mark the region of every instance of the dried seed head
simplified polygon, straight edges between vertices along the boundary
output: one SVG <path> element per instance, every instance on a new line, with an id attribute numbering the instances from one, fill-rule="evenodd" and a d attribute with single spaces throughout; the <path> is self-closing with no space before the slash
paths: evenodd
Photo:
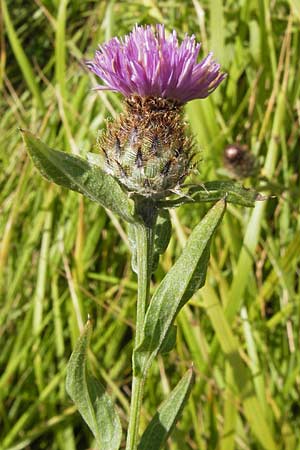
<path id="1" fill-rule="evenodd" d="M 239 178 L 244 178 L 252 176 L 256 174 L 258 168 L 256 159 L 254 155 L 248 150 L 246 146 L 242 146 L 234 144 L 227 146 L 224 150 L 223 158 L 224 162 L 224 166 L 229 170 L 234 177 Z"/>
<path id="2" fill-rule="evenodd" d="M 104 170 L 117 179 L 128 190 L 141 195 L 151 197 L 162 197 L 168 194 L 168 191 L 180 185 L 189 173 L 192 167 L 193 151 L 193 139 L 187 135 L 187 127 L 183 120 L 182 113 L 182 106 L 175 100 L 152 97 L 144 97 L 132 96 L 125 100 L 126 110 L 114 123 L 109 123 L 105 133 L 98 141 L 98 145 L 104 156 Z"/>

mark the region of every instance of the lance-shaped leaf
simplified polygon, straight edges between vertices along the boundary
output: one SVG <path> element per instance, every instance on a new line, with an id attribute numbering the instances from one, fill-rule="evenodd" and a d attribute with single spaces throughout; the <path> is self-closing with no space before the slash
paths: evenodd
<path id="1" fill-rule="evenodd" d="M 136 229 L 136 225 L 131 223 L 129 223 L 127 227 L 127 232 L 131 253 L 131 267 L 133 271 L 137 274 L 138 274 L 137 260 L 137 246 Z"/>
<path id="2" fill-rule="evenodd" d="M 176 325 L 172 325 L 167 334 L 159 350 L 159 352 L 163 355 L 168 353 L 172 351 L 176 344 L 177 334 L 177 329 Z"/>
<path id="3" fill-rule="evenodd" d="M 161 209 L 158 214 L 155 229 L 154 246 L 153 259 L 152 270 L 154 273 L 157 268 L 159 260 L 160 255 L 161 255 L 165 252 L 170 240 L 171 236 L 172 227 L 171 223 L 170 214 L 168 210 Z"/>
<path id="4" fill-rule="evenodd" d="M 149 305 L 145 318 L 142 343 L 134 350 L 134 371 L 137 376 L 145 375 L 153 360 L 162 346 L 175 319 L 180 310 L 193 294 L 204 284 L 206 275 L 211 239 L 213 234 L 221 220 L 225 210 L 225 201 L 222 200 L 212 207 L 200 223 L 195 228 L 190 236 L 182 253 L 174 265 L 164 278 L 154 294 Z"/>
<path id="5" fill-rule="evenodd" d="M 55 150 L 49 147 L 31 133 L 27 131 L 22 131 L 23 138 L 33 162 L 42 175 L 48 180 L 64 187 L 82 194 L 94 201 L 109 209 L 120 216 L 125 220 L 129 222 L 134 222 L 135 220 L 132 213 L 133 207 L 127 195 L 116 181 L 97 166 L 91 164 L 82 158 L 61 151 Z"/>
<path id="6" fill-rule="evenodd" d="M 184 407 L 188 400 L 194 381 L 193 369 L 187 370 L 187 372 L 167 398 L 160 406 L 157 412 L 142 435 L 138 448 L 138 450 L 160 450 L 171 433 Z"/>
<path id="7" fill-rule="evenodd" d="M 86 367 L 87 359 L 87 354 L 92 327 L 89 320 L 82 335 L 79 339 L 69 361 L 67 370 L 66 389 L 68 393 L 77 407 L 81 415 L 91 430 L 96 440 L 99 450 L 118 450 L 120 446 L 122 431 L 120 421 L 113 404 L 100 382 L 89 374 Z"/>
<path id="8" fill-rule="evenodd" d="M 254 190 L 245 188 L 239 184 L 231 181 L 213 181 L 198 185 L 186 186 L 183 190 L 183 196 L 173 200 L 162 200 L 158 202 L 158 206 L 165 207 L 176 207 L 186 203 L 205 202 L 215 202 L 225 197 L 227 202 L 243 206 L 254 207 L 256 201 L 264 200 L 267 198 Z"/>
<path id="9" fill-rule="evenodd" d="M 154 247 L 154 252 L 156 252 L 160 255 L 165 252 L 169 243 L 171 236 L 172 227 L 169 212 L 166 210 L 160 210 L 158 214 L 157 220 L 155 228 Z"/>

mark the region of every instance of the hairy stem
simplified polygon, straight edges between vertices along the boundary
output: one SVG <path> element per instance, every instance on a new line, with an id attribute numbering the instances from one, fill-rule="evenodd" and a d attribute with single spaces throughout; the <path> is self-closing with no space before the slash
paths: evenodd
<path id="1" fill-rule="evenodd" d="M 155 225 L 155 218 L 153 214 L 152 219 L 136 226 L 137 265 L 138 267 L 138 291 L 137 308 L 136 325 L 135 348 L 140 344 L 143 336 L 143 328 L 146 310 L 149 300 L 150 282 L 152 269 L 153 249 L 153 245 Z M 137 376 L 133 375 L 132 388 L 130 414 L 129 424 L 127 437 L 126 450 L 136 450 L 138 444 L 140 419 L 144 386 L 145 376 Z"/>

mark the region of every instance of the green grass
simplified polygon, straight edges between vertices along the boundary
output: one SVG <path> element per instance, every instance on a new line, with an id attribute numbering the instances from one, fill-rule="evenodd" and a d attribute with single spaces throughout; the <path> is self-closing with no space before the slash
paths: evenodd
<path id="1" fill-rule="evenodd" d="M 244 182 L 277 195 L 252 209 L 230 206 L 214 240 L 206 285 L 179 314 L 177 348 L 154 364 L 148 379 L 142 422 L 145 427 L 158 405 L 194 361 L 196 383 L 187 408 L 166 448 L 172 450 L 221 450 L 300 449 L 300 355 L 299 351 L 300 307 L 299 277 L 300 263 L 299 177 L 300 109 L 300 9 L 296 0 L 202 1 L 142 1 L 129 2 L 46 0 L 31 2 L 2 0 L 0 62 L 0 212 L 0 334 L 1 338 L 0 375 L 0 450 L 42 449 L 73 450 L 93 447 L 92 437 L 66 394 L 64 385 L 66 364 L 89 313 L 95 323 L 90 360 L 92 369 L 102 380 L 117 403 L 123 426 L 127 427 L 131 374 L 131 356 L 137 284 L 130 268 L 130 256 L 124 223 L 86 199 L 44 181 L 30 163 L 17 127 L 29 129 L 52 147 L 85 156 L 94 146 L 97 132 L 105 127 L 105 118 L 117 115 L 122 105 L 117 94 L 90 91 L 97 81 L 84 68 L 83 60 L 92 56 L 97 44 L 116 34 L 125 34 L 137 23 L 164 22 L 168 29 L 176 28 L 181 36 L 186 32 L 195 33 L 205 52 L 212 48 L 229 75 L 225 83 L 208 99 L 190 103 L 186 109 L 186 116 L 197 139 L 202 158 L 198 182 L 219 178 L 224 146 L 237 141 L 248 146 L 260 162 L 260 176 Z M 192 229 L 209 206 L 187 205 L 173 212 L 173 238 L 153 280 L 153 289 L 179 254 Z"/>

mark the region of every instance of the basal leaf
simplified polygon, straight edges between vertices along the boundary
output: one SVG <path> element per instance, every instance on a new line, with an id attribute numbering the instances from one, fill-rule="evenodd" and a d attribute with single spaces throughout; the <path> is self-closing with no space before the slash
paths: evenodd
<path id="1" fill-rule="evenodd" d="M 120 216 L 125 220 L 129 222 L 134 222 L 131 203 L 128 197 L 117 182 L 111 176 L 107 174 L 98 167 L 79 157 L 61 151 L 55 150 L 49 147 L 31 133 L 27 131 L 22 131 L 23 137 L 30 155 L 35 165 L 42 175 L 48 180 L 71 190 L 79 192 L 94 201 L 109 209 Z"/>
<path id="2" fill-rule="evenodd" d="M 143 333 L 143 339 L 141 343 L 134 351 L 134 370 L 137 376 L 147 371 L 162 345 L 179 311 L 194 293 L 204 284 L 206 275 L 211 239 L 213 234 L 221 220 L 225 209 L 225 201 L 222 200 L 212 207 L 200 223 L 195 228 L 190 236 L 186 245 L 181 255 L 158 287 L 152 298 L 146 314 Z"/>
<path id="3" fill-rule="evenodd" d="M 165 443 L 177 421 L 184 407 L 188 400 L 194 381 L 194 377 L 192 369 L 187 371 L 187 372 L 167 398 L 160 406 L 157 412 L 142 435 L 138 448 L 138 450 L 157 450 L 161 449 L 163 444 Z"/>
<path id="4" fill-rule="evenodd" d="M 186 186 L 183 190 L 183 194 L 186 195 L 173 200 L 163 200 L 157 203 L 159 206 L 166 207 L 176 207 L 186 203 L 205 202 L 215 202 L 225 197 L 227 202 L 243 206 L 254 207 L 256 201 L 260 201 L 266 198 L 254 190 L 245 188 L 236 182 L 228 181 L 212 181 L 199 185 Z"/>
<path id="5" fill-rule="evenodd" d="M 97 442 L 99 450 L 118 450 L 120 446 L 122 431 L 120 421 L 112 402 L 100 382 L 89 374 L 86 367 L 88 346 L 92 330 L 91 323 L 88 322 L 82 335 L 79 339 L 69 361 L 67 370 L 66 389 L 68 393 L 77 407 L 81 415 L 91 430 Z"/>

